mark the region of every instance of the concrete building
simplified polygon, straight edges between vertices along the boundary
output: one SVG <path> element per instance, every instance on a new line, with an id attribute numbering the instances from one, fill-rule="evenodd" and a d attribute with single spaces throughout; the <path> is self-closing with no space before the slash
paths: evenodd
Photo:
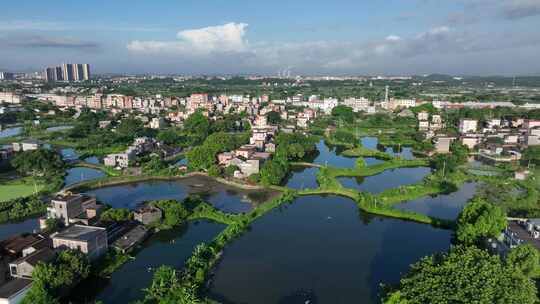
<path id="1" fill-rule="evenodd" d="M 20 104 L 23 98 L 19 95 L 12 92 L 0 92 L 0 103 L 16 104 Z"/>
<path id="2" fill-rule="evenodd" d="M 66 82 L 79 81 L 85 81 L 90 79 L 90 66 L 87 64 L 79 64 L 65 63 L 60 66 L 50 67 L 46 68 L 44 72 L 44 77 L 47 82 L 68 81 Z"/>
<path id="3" fill-rule="evenodd" d="M 54 233 L 51 237 L 53 241 L 53 247 L 62 249 L 63 248 L 78 250 L 87 255 L 90 260 L 94 260 L 98 258 L 108 250 L 107 232 L 105 228 L 99 227 L 80 225 L 73 225 L 60 232 Z"/>
<path id="4" fill-rule="evenodd" d="M 42 147 L 42 143 L 36 140 L 26 140 L 19 143 L 15 142 L 12 143 L 13 151 L 17 152 L 24 151 L 28 151 L 37 150 Z"/>
<path id="5" fill-rule="evenodd" d="M 77 222 L 79 218 L 87 218 L 93 214 L 86 214 L 88 209 L 93 210 L 98 209 L 95 198 L 80 194 L 69 194 L 67 195 L 59 195 L 52 199 L 50 204 L 47 208 L 47 217 L 50 218 L 59 219 L 67 226 L 72 223 Z M 93 215 L 97 217 L 97 214 Z"/>
<path id="6" fill-rule="evenodd" d="M 134 211 L 134 220 L 135 220 L 145 225 L 148 225 L 158 221 L 161 220 L 162 216 L 162 211 L 158 208 L 154 206 L 144 206 L 139 208 Z"/>
<path id="7" fill-rule="evenodd" d="M 33 252 L 31 254 L 22 257 L 10 263 L 9 264 L 10 273 L 11 277 L 16 278 L 27 279 L 31 279 L 33 270 L 40 261 L 45 263 L 51 261 L 55 257 L 55 253 L 52 249 L 48 248 L 43 248 L 43 249 Z"/>
<path id="8" fill-rule="evenodd" d="M 0 80 L 12 80 L 16 79 L 14 78 L 14 74 L 13 73 L 5 72 L 0 72 Z"/>
<path id="9" fill-rule="evenodd" d="M 449 153 L 450 149 L 450 146 L 453 140 L 455 140 L 455 138 L 453 137 L 444 137 L 440 136 L 442 137 L 436 137 L 435 140 L 435 151 L 438 153 L 443 153 L 441 154 L 448 153 Z"/>
<path id="10" fill-rule="evenodd" d="M 462 134 L 468 133 L 472 133 L 476 132 L 478 126 L 478 122 L 477 120 L 469 119 L 461 119 L 459 125 L 459 132 Z"/>
<path id="11" fill-rule="evenodd" d="M 165 122 L 163 118 L 159 117 L 154 117 L 150 122 L 149 126 L 153 129 L 161 129 L 165 127 Z"/>

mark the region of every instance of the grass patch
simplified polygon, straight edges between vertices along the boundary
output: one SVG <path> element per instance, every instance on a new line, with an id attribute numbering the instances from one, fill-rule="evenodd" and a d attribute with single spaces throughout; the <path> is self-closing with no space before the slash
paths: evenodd
<path id="1" fill-rule="evenodd" d="M 41 183 L 37 181 L 34 184 L 34 179 L 30 177 L 27 177 L 1 183 L 0 185 L 0 201 L 8 201 L 17 198 L 25 197 L 30 196 L 43 190 L 45 186 Z"/>

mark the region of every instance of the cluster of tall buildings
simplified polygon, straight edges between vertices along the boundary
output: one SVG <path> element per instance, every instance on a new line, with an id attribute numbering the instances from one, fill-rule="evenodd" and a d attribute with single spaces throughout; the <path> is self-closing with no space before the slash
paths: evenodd
<path id="1" fill-rule="evenodd" d="M 46 68 L 44 73 L 45 79 L 48 82 L 67 81 L 65 82 L 80 81 L 90 80 L 90 68 L 89 64 L 74 64 L 66 63 L 59 66 Z"/>
<path id="2" fill-rule="evenodd" d="M 5 72 L 0 72 L 0 80 L 12 80 L 16 79 L 14 78 L 14 74 L 13 73 Z"/>

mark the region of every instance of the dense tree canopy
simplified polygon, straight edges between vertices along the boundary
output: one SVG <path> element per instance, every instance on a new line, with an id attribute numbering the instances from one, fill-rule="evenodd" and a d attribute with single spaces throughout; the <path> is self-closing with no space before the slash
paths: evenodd
<path id="1" fill-rule="evenodd" d="M 23 304 L 48 303 L 58 303 L 58 298 L 64 289 L 72 287 L 81 280 L 87 278 L 90 272 L 90 265 L 85 255 L 79 251 L 71 250 L 66 250 L 60 252 L 52 262 L 48 263 L 38 263 L 35 267 L 32 273 L 32 277 L 33 283 L 31 289 L 22 302 Z"/>
<path id="2" fill-rule="evenodd" d="M 130 210 L 125 208 L 110 208 L 102 213 L 100 217 L 101 220 L 107 222 L 117 222 L 126 221 L 130 219 L 131 219 L 132 215 Z"/>
<path id="3" fill-rule="evenodd" d="M 540 273 L 540 255 L 538 251 L 535 247 L 530 244 L 522 244 L 517 247 L 513 248 L 508 255 L 506 261 L 509 266 L 521 272 L 525 276 L 530 278 L 538 276 Z"/>
<path id="4" fill-rule="evenodd" d="M 385 302 L 387 304 L 413 304 L 436 303 L 440 304 L 461 303 L 475 303 L 490 304 L 495 303 L 506 304 L 513 303 L 528 304 L 537 303 L 537 292 L 534 282 L 519 272 L 515 272 L 513 268 L 505 265 L 498 256 L 491 255 L 485 251 L 474 247 L 457 246 L 450 249 L 449 253 L 426 257 L 411 266 L 411 270 L 400 282 L 399 289 L 388 296 Z"/>
<path id="5" fill-rule="evenodd" d="M 218 132 L 212 134 L 206 138 L 203 144 L 192 149 L 186 154 L 189 168 L 193 170 L 206 170 L 208 169 L 217 162 L 216 155 L 221 152 L 230 151 L 235 149 L 247 142 L 249 138 L 247 134 L 237 134 L 235 135 L 222 132 Z"/>
<path id="6" fill-rule="evenodd" d="M 506 216 L 502 209 L 479 198 L 474 198 L 467 204 L 458 217 L 456 235 L 458 242 L 466 244 L 474 244 L 479 242 L 486 238 L 498 236 L 506 226 L 507 224 Z"/>
<path id="7" fill-rule="evenodd" d="M 352 108 L 347 106 L 342 105 L 338 105 L 332 109 L 331 114 L 335 119 L 340 120 L 341 120 L 347 123 L 351 123 L 354 122 L 355 115 Z"/>
<path id="8" fill-rule="evenodd" d="M 268 112 L 266 116 L 267 116 L 267 121 L 269 124 L 276 125 L 280 123 L 281 121 L 281 117 L 280 113 L 273 111 L 269 111 L 271 112 Z"/>
<path id="9" fill-rule="evenodd" d="M 191 144 L 197 144 L 203 142 L 208 135 L 210 131 L 210 122 L 207 117 L 203 115 L 202 111 L 196 111 L 187 118 L 184 123 L 184 129 L 185 131 L 191 139 Z"/>
<path id="10" fill-rule="evenodd" d="M 51 176 L 56 174 L 64 169 L 64 163 L 60 155 L 56 152 L 52 150 L 42 149 L 25 151 L 16 154 L 16 155 L 11 162 L 12 166 L 20 173 L 24 175 L 30 175 Z"/>
<path id="11" fill-rule="evenodd" d="M 540 146 L 528 146 L 523 152 L 523 159 L 527 161 L 531 161 L 532 163 L 539 164 L 540 162 Z"/>
<path id="12" fill-rule="evenodd" d="M 174 200 L 162 200 L 153 202 L 153 205 L 157 207 L 163 211 L 163 225 L 167 227 L 174 227 L 183 224 L 189 215 L 189 211 L 186 208 L 185 204 L 181 202 Z"/>

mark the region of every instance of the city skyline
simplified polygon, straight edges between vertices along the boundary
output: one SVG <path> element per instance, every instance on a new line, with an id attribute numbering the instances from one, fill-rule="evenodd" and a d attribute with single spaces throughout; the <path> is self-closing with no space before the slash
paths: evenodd
<path id="1" fill-rule="evenodd" d="M 371 3 L 367 1 L 307 1 L 260 3 L 244 1 L 215 1 L 202 3 L 191 1 L 140 1 L 133 3 L 127 1 L 78 3 L 57 0 L 54 4 L 23 0 L 16 3 L 5 3 L 0 18 L 0 71 L 39 71 L 58 62 L 88 62 L 96 73 L 217 74 L 254 74 L 275 75 L 287 69 L 293 75 L 373 75 L 424 74 L 437 73 L 459 75 L 539 75 L 540 63 L 536 58 L 540 50 L 540 0 L 481 0 L 461 1 L 399 0 L 382 3 Z"/>

